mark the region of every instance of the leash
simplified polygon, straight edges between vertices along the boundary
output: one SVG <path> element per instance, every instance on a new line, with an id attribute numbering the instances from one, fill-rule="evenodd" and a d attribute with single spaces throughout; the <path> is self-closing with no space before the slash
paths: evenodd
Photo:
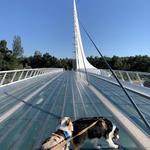
<path id="1" fill-rule="evenodd" d="M 62 148 L 69 142 L 75 138 L 81 135 L 85 132 L 91 128 L 95 125 L 96 125 L 96 124 L 100 119 L 101 121 L 101 118 L 99 119 L 91 124 L 91 125 L 85 128 L 79 132 L 79 133 L 72 137 L 66 140 L 64 140 L 59 143 L 51 148 L 51 150 L 61 150 L 61 148 Z"/>

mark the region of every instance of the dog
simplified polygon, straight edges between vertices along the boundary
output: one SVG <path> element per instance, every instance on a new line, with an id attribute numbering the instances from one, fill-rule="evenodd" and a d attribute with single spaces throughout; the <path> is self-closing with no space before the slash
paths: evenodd
<path id="1" fill-rule="evenodd" d="M 74 129 L 73 134 L 74 137 L 76 135 L 84 129 L 88 127 L 93 123 L 98 120 L 98 122 L 92 127 L 82 134 L 78 136 L 72 140 L 73 149 L 76 150 L 80 149 L 84 143 L 86 139 L 90 139 L 93 144 L 94 141 L 94 147 L 95 149 L 99 149 L 102 147 L 98 146 L 98 139 L 102 138 L 103 137 L 105 138 L 111 148 L 118 148 L 118 145 L 113 142 L 113 140 L 118 140 L 119 138 L 119 129 L 109 120 L 103 117 L 91 117 L 89 118 L 82 118 L 73 122 Z"/>
<path id="2" fill-rule="evenodd" d="M 68 139 L 68 138 L 72 137 L 73 129 L 73 124 L 71 118 L 67 117 L 65 117 L 61 119 L 60 124 L 57 128 L 57 130 L 53 133 L 51 133 L 53 134 L 49 136 L 51 137 L 49 137 L 42 143 L 42 147 L 41 150 L 50 150 L 50 149 L 55 147 L 58 144 L 63 141 Z M 68 143 L 60 150 L 69 150 L 70 143 Z"/>

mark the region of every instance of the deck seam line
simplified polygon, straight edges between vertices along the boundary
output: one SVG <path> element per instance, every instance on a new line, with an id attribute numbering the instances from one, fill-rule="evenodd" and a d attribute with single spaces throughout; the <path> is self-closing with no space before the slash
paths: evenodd
<path id="1" fill-rule="evenodd" d="M 38 137 L 37 143 L 36 141 L 33 147 L 33 149 L 38 149 L 40 146 L 42 138 L 43 140 L 43 135 L 45 134 L 42 134 L 44 131 L 45 127 L 48 122 L 50 118 L 50 116 L 46 116 L 48 117 L 46 118 L 44 123 L 40 132 L 41 133 L 40 135 L 39 133 L 40 137 Z M 55 100 L 50 108 L 50 112 L 49 110 L 50 113 L 53 109 L 57 101 L 57 98 L 55 98 Z M 55 93 L 56 89 L 60 86 L 56 86 L 58 87 L 56 88 L 55 89 L 51 95 L 51 98 L 54 93 Z M 57 93 L 56 97 L 58 97 L 61 90 L 61 87 L 58 93 L 57 91 Z M 60 85 L 62 84 L 57 84 Z"/>
<path id="2" fill-rule="evenodd" d="M 0 117 L 0 123 L 4 122 L 6 119 L 7 119 L 15 112 L 22 106 L 25 104 L 22 102 L 19 103 L 10 109 L 1 116 Z M 26 103 L 28 101 L 33 97 L 47 86 L 49 85 L 47 84 L 50 84 L 52 82 L 61 75 L 61 73 L 57 75 L 44 85 L 36 90 L 31 94 L 24 99 L 23 99 Z"/>
<path id="3" fill-rule="evenodd" d="M 82 95 L 78 86 L 77 81 L 76 82 L 76 86 L 78 90 L 80 98 L 81 98 L 81 103 L 82 103 L 85 115 L 86 116 L 87 116 L 87 112 L 85 108 L 85 103 L 84 103 Z"/>

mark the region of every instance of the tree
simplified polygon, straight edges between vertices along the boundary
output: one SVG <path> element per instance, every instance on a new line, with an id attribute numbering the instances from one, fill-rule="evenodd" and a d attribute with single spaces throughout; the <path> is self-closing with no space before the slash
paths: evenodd
<path id="1" fill-rule="evenodd" d="M 23 49 L 21 42 L 21 37 L 19 36 L 14 36 L 13 43 L 13 55 L 18 58 L 18 57 L 22 57 L 23 55 L 24 50 Z"/>
<path id="2" fill-rule="evenodd" d="M 122 58 L 121 58 L 117 56 L 113 56 L 111 60 L 111 65 L 113 69 L 116 69 L 119 70 L 117 69 L 122 70 L 123 67 Z"/>
<path id="3" fill-rule="evenodd" d="M 39 51 L 35 51 L 33 58 L 31 62 L 32 67 L 35 68 L 42 68 L 43 66 L 42 53 Z"/>
<path id="4" fill-rule="evenodd" d="M 5 40 L 1 40 L 0 43 L 0 52 L 4 54 L 5 54 L 8 48 L 7 47 L 7 41 Z"/>
<path id="5" fill-rule="evenodd" d="M 11 66 L 12 62 L 11 60 L 10 62 L 11 56 L 12 51 L 7 48 L 7 41 L 5 40 L 1 40 L 0 43 L 0 70 L 6 70 L 10 67 L 8 66 Z"/>
<path id="6" fill-rule="evenodd" d="M 52 66 L 51 63 L 52 57 L 49 53 L 45 53 L 44 55 L 43 53 L 43 63 L 45 66 L 47 68 Z"/>

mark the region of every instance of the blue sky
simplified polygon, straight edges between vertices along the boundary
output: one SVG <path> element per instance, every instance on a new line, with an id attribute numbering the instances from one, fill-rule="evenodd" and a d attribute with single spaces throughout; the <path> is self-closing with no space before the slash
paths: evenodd
<path id="1" fill-rule="evenodd" d="M 33 54 L 35 50 L 39 50 L 43 53 L 48 52 L 52 55 L 63 58 L 64 57 L 73 57 L 72 51 L 74 50 L 73 43 L 73 4 L 72 0 L 0 0 L 0 40 L 4 39 L 8 41 L 8 46 L 11 50 L 14 35 L 18 35 L 21 36 L 22 42 L 24 49 L 24 55 L 28 56 Z M 108 56 L 119 55 L 117 56 L 144 55 L 150 55 L 150 0 L 78 0 L 77 4 L 79 17 L 82 21 L 85 26 L 92 36 L 94 40 L 104 55 Z M 96 51 L 86 36 L 82 29 L 81 30 L 82 37 L 86 55 L 88 56 L 92 55 L 94 56 L 98 55 Z"/>

